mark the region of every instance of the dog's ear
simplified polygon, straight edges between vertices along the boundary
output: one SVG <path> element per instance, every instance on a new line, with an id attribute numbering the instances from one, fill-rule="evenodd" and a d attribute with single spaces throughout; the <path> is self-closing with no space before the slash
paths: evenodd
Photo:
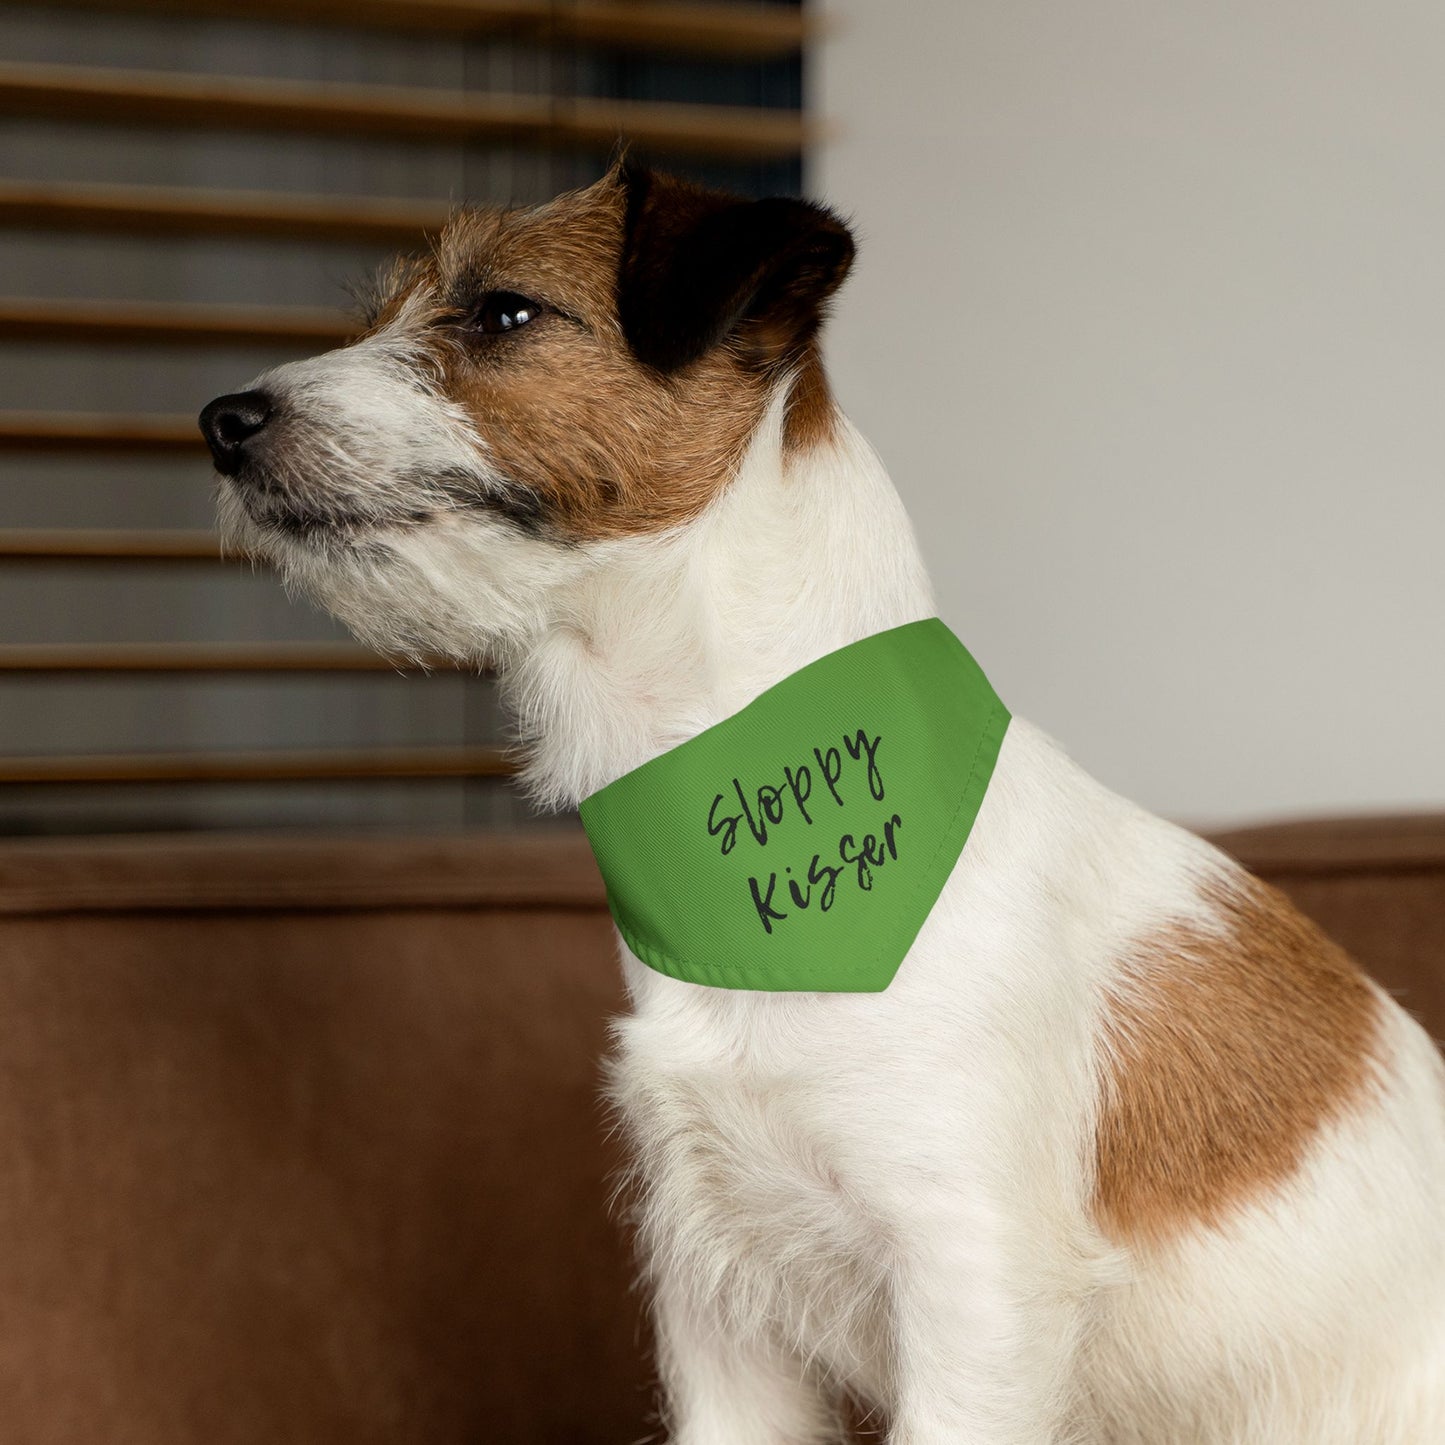
<path id="1" fill-rule="evenodd" d="M 704 189 L 623 160 L 614 173 L 625 194 L 625 225 L 618 286 L 619 317 L 628 343 L 639 360 L 663 373 L 673 372 L 696 360 L 735 333 L 752 358 L 767 365 L 797 357 L 822 321 L 827 300 L 845 278 L 855 251 L 849 229 L 828 209 L 799 200 L 779 198 L 751 201 Z"/>

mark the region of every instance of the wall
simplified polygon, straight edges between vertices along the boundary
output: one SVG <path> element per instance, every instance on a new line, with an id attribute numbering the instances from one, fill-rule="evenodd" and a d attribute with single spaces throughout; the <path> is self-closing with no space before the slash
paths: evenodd
<path id="1" fill-rule="evenodd" d="M 809 184 L 855 219 L 862 257 L 831 325 L 830 365 L 841 400 L 882 452 L 911 508 L 938 583 L 942 608 L 1017 712 L 1045 726 L 1102 780 L 1162 813 L 1200 823 L 1323 811 L 1445 806 L 1445 564 L 1445 85 L 1445 9 L 1395 0 L 1158 5 L 828 0 L 834 31 L 810 77 L 811 102 L 839 123 L 842 138 L 820 151 Z"/>

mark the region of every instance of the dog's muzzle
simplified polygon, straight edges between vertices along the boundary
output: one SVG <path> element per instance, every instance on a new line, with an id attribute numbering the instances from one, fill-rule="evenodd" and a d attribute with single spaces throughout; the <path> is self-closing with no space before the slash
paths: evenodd
<path id="1" fill-rule="evenodd" d="M 239 473 L 246 460 L 247 447 L 266 427 L 274 412 L 274 400 L 266 393 L 258 390 L 220 396 L 211 402 L 200 412 L 199 425 L 213 458 L 216 470 L 224 476 L 233 477 Z"/>

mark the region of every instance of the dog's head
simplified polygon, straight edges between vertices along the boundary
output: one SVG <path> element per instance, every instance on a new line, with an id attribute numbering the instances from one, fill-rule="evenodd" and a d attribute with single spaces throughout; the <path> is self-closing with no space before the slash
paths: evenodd
<path id="1" fill-rule="evenodd" d="M 496 651 L 535 622 L 546 587 L 613 542 L 679 528 L 698 516 L 728 483 L 780 384 L 792 386 L 792 430 L 803 442 L 825 425 L 828 405 L 813 346 L 825 305 L 849 267 L 854 249 L 846 226 L 824 209 L 792 199 L 745 201 L 623 163 L 592 187 L 531 210 L 465 210 L 452 220 L 429 255 L 394 267 L 360 340 L 317 358 L 281 367 L 205 407 L 200 421 L 221 478 L 221 523 L 231 542 L 271 560 L 367 638 L 387 648 L 477 656 Z"/>

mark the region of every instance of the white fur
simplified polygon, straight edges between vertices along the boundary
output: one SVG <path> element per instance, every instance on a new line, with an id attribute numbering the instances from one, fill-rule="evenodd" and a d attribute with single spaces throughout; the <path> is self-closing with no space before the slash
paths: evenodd
<path id="1" fill-rule="evenodd" d="M 1026 722 L 1014 721 L 967 849 L 893 985 L 881 995 L 795 995 L 713 990 L 674 981 L 623 955 L 634 1012 L 618 1024 L 612 1091 L 635 1148 L 672 1439 L 679 1445 L 802 1445 L 836 1439 L 834 1404 L 844 1389 L 880 1408 L 896 1445 L 1419 1445 L 1445 1440 L 1445 1095 L 1439 1058 L 1419 1029 L 1390 1003 L 1380 1096 L 1319 1137 L 1303 1171 L 1281 1192 L 1243 1208 L 1221 1232 L 1200 1228 L 1155 1255 L 1121 1249 L 1102 1236 L 1089 1213 L 1103 999 L 1127 983 L 1119 965 L 1133 941 L 1172 919 L 1210 924 L 1200 885 L 1231 868 L 1210 846 L 1107 793 Z M 564 548 L 473 512 L 445 513 L 424 527 L 383 529 L 360 550 L 268 534 L 232 505 L 230 524 L 374 643 L 501 660 L 503 683 L 530 746 L 530 785 L 548 802 L 568 804 L 732 712 L 798 666 L 861 637 L 935 612 L 908 521 L 876 456 L 845 422 L 834 442 L 784 463 L 780 393 L 732 484 L 699 520 L 668 535 Z M 472 444 L 426 386 L 389 396 L 390 379 L 366 383 L 365 475 L 401 475 L 411 454 Z M 269 379 L 289 394 L 348 398 L 363 361 L 326 359 Z M 485 439 L 475 439 L 470 464 L 485 468 Z"/>

